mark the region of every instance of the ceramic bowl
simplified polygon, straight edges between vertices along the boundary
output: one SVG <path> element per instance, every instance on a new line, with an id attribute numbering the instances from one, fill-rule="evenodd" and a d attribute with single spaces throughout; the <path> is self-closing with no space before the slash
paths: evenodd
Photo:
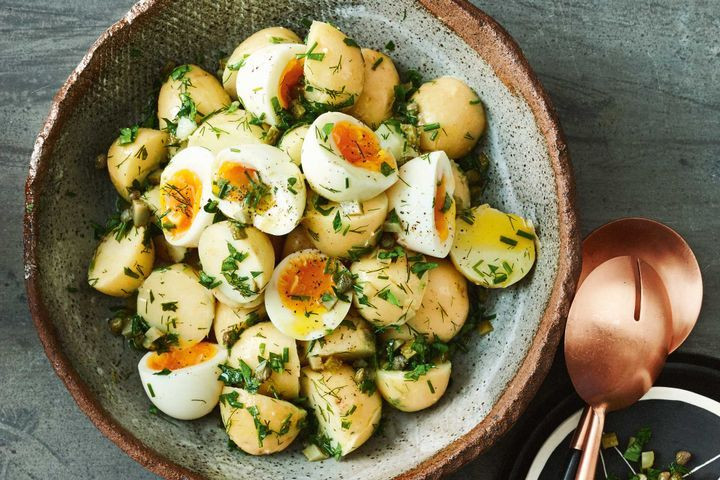
<path id="1" fill-rule="evenodd" d="M 560 338 L 579 270 L 579 238 L 573 202 L 573 182 L 565 143 L 550 101 L 513 40 L 493 19 L 462 0 L 322 1 L 147 0 L 139 3 L 98 39 L 55 97 L 47 122 L 36 141 L 26 188 L 25 247 L 26 279 L 32 316 L 49 359 L 75 400 L 103 433 L 144 466 L 165 478 L 361 478 L 365 479 L 437 477 L 476 457 L 515 422 L 547 373 Z M 170 62 L 195 62 L 214 72 L 221 51 L 229 52 L 247 35 L 265 26 L 286 25 L 304 35 L 303 18 L 322 19 L 339 25 L 360 44 L 381 50 L 390 39 L 398 46 L 392 55 L 401 69 L 417 68 L 428 78 L 441 75 L 460 76 L 476 89 L 487 108 L 489 127 L 482 145 L 492 162 L 491 177 L 485 196 L 492 205 L 528 217 L 538 226 L 540 249 L 535 271 L 516 287 L 491 294 L 486 308 L 497 315 L 494 333 L 473 341 L 469 352 L 455 357 L 452 382 L 446 395 L 433 409 L 417 414 L 403 414 L 386 407 L 382 432 L 344 461 L 306 462 L 297 447 L 270 457 L 252 457 L 229 451 L 217 414 L 186 424 L 151 415 L 135 369 L 139 356 L 109 334 L 105 321 L 109 306 L 119 303 L 88 288 L 85 273 L 95 246 L 90 221 L 101 222 L 110 213 L 115 195 L 105 172 L 94 170 L 94 156 L 105 151 L 122 126 L 137 122 L 164 67 Z"/>

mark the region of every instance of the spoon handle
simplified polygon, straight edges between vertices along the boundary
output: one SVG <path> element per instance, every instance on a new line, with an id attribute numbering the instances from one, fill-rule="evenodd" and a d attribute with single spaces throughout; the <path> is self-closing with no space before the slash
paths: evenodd
<path id="1" fill-rule="evenodd" d="M 571 480 L 575 479 L 576 474 L 584 444 L 586 440 L 589 424 L 592 417 L 592 410 L 589 406 L 585 406 L 571 441 L 570 447 L 571 447 L 570 451 L 567 457 L 565 472 L 561 480 Z"/>
<path id="2" fill-rule="evenodd" d="M 600 446 L 605 418 L 605 408 L 593 408 L 586 441 L 578 469 L 576 480 L 594 480 Z"/>

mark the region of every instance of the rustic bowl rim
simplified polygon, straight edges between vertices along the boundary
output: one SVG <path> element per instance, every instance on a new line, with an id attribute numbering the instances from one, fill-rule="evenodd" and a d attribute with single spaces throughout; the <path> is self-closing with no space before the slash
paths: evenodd
<path id="1" fill-rule="evenodd" d="M 524 97 L 528 103 L 546 143 L 555 177 L 560 245 L 557 273 L 549 301 L 525 358 L 505 390 L 486 417 L 468 432 L 442 449 L 429 459 L 396 477 L 401 480 L 436 478 L 453 471 L 473 459 L 492 444 L 512 426 L 534 396 L 549 370 L 564 329 L 565 322 L 580 271 L 580 237 L 575 206 L 575 187 L 566 142 L 555 111 L 548 96 L 515 41 L 503 27 L 490 16 L 465 0 L 416 0 L 418 4 L 434 15 L 488 61 L 504 84 Z M 168 459 L 143 443 L 115 420 L 99 403 L 63 352 L 56 330 L 42 301 L 36 257 L 38 218 L 35 206 L 41 195 L 41 186 L 64 121 L 90 83 L 81 80 L 98 73 L 100 61 L 113 37 L 123 30 L 132 31 L 135 19 L 147 19 L 171 0 L 144 0 L 135 4 L 126 15 L 106 30 L 94 43 L 54 97 L 46 120 L 35 142 L 25 188 L 24 243 L 25 282 L 31 316 L 46 354 L 56 372 L 78 405 L 102 433 L 136 461 L 152 472 L 167 479 L 201 479 L 205 477 Z M 481 33 L 497 40 L 492 44 L 481 44 Z"/>

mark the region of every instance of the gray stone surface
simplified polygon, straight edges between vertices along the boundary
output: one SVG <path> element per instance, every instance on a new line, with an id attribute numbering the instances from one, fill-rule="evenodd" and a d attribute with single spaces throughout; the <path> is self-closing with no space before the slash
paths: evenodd
<path id="1" fill-rule="evenodd" d="M 584 234 L 612 218 L 638 214 L 659 219 L 682 233 L 695 250 L 704 275 L 706 296 L 699 324 L 680 352 L 720 357 L 720 300 L 716 294 L 720 286 L 720 113 L 720 4 L 716 1 L 538 1 L 474 1 L 501 22 L 518 41 L 555 102 L 568 138 L 578 184 L 578 205 Z M 34 138 L 46 115 L 53 95 L 96 37 L 130 7 L 131 0 L 0 0 L 0 117 L 6 125 L 0 146 L 0 331 L 0 480 L 31 478 L 154 478 L 103 437 L 78 409 L 47 361 L 29 317 L 23 283 L 22 238 L 23 187 Z M 503 465 L 517 453 L 520 431 L 514 428 L 498 445 L 453 477 L 504 478 Z M 549 397 L 553 391 L 568 383 L 559 357 L 537 400 Z M 531 425 L 539 417 L 536 401 L 522 423 Z"/>

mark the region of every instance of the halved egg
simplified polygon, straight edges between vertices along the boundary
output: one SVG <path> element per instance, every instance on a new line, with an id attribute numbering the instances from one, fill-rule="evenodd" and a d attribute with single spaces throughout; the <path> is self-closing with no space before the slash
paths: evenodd
<path id="1" fill-rule="evenodd" d="M 202 342 L 188 347 L 176 348 L 164 353 L 148 352 L 141 359 L 138 365 L 139 375 L 146 393 L 153 404 L 161 411 L 171 417 L 182 420 L 190 420 L 199 418 L 211 412 L 217 404 L 223 385 L 218 379 L 221 372 L 218 366 L 227 360 L 227 349 L 209 342 Z"/>
<path id="2" fill-rule="evenodd" d="M 230 218 L 246 224 L 251 224 L 263 232 L 277 236 L 287 234 L 299 224 L 305 207 L 306 197 L 306 189 L 303 175 L 298 166 L 292 162 L 285 152 L 273 146 L 260 144 L 247 144 L 223 150 L 214 158 L 213 191 L 218 200 L 218 205 L 221 211 Z"/>
<path id="3" fill-rule="evenodd" d="M 407 162 L 400 169 L 400 180 L 387 192 L 390 210 L 394 209 L 400 221 L 401 230 L 397 235 L 398 243 L 417 252 L 441 258 L 447 256 L 452 246 L 455 230 L 456 205 L 453 197 L 455 186 L 452 170 L 447 155 L 441 151 L 435 151 L 417 157 Z"/>
<path id="4" fill-rule="evenodd" d="M 339 260 L 329 257 L 314 249 L 305 249 L 289 255 L 278 264 L 266 289 L 265 296 L 265 305 L 268 316 L 277 329 L 289 336 L 299 340 L 311 340 L 325 336 L 338 326 L 346 316 L 351 306 L 351 280 L 350 273 Z"/>
<path id="5" fill-rule="evenodd" d="M 205 148 L 199 147 L 187 147 L 174 156 L 162 173 L 160 185 L 160 203 L 158 215 L 167 242 L 175 246 L 196 247 L 203 230 L 213 223 L 214 214 L 205 211 L 203 207 L 212 199 L 212 170 L 213 154 Z"/>
<path id="6" fill-rule="evenodd" d="M 302 82 L 304 61 L 302 56 L 305 52 L 305 46 L 301 44 L 286 43 L 269 45 L 254 52 L 247 58 L 239 69 L 237 75 L 236 86 L 238 97 L 246 109 L 264 122 L 275 126 L 280 123 L 279 111 L 288 109 L 293 99 L 299 95 Z"/>
<path id="7" fill-rule="evenodd" d="M 386 190 L 398 180 L 397 162 L 390 152 L 382 148 L 378 135 L 360 121 L 349 115 L 338 112 L 329 112 L 319 116 L 310 127 L 303 144 L 301 156 L 303 171 L 311 188 L 322 196 L 335 202 L 354 201 L 364 201 L 374 197 Z"/>

